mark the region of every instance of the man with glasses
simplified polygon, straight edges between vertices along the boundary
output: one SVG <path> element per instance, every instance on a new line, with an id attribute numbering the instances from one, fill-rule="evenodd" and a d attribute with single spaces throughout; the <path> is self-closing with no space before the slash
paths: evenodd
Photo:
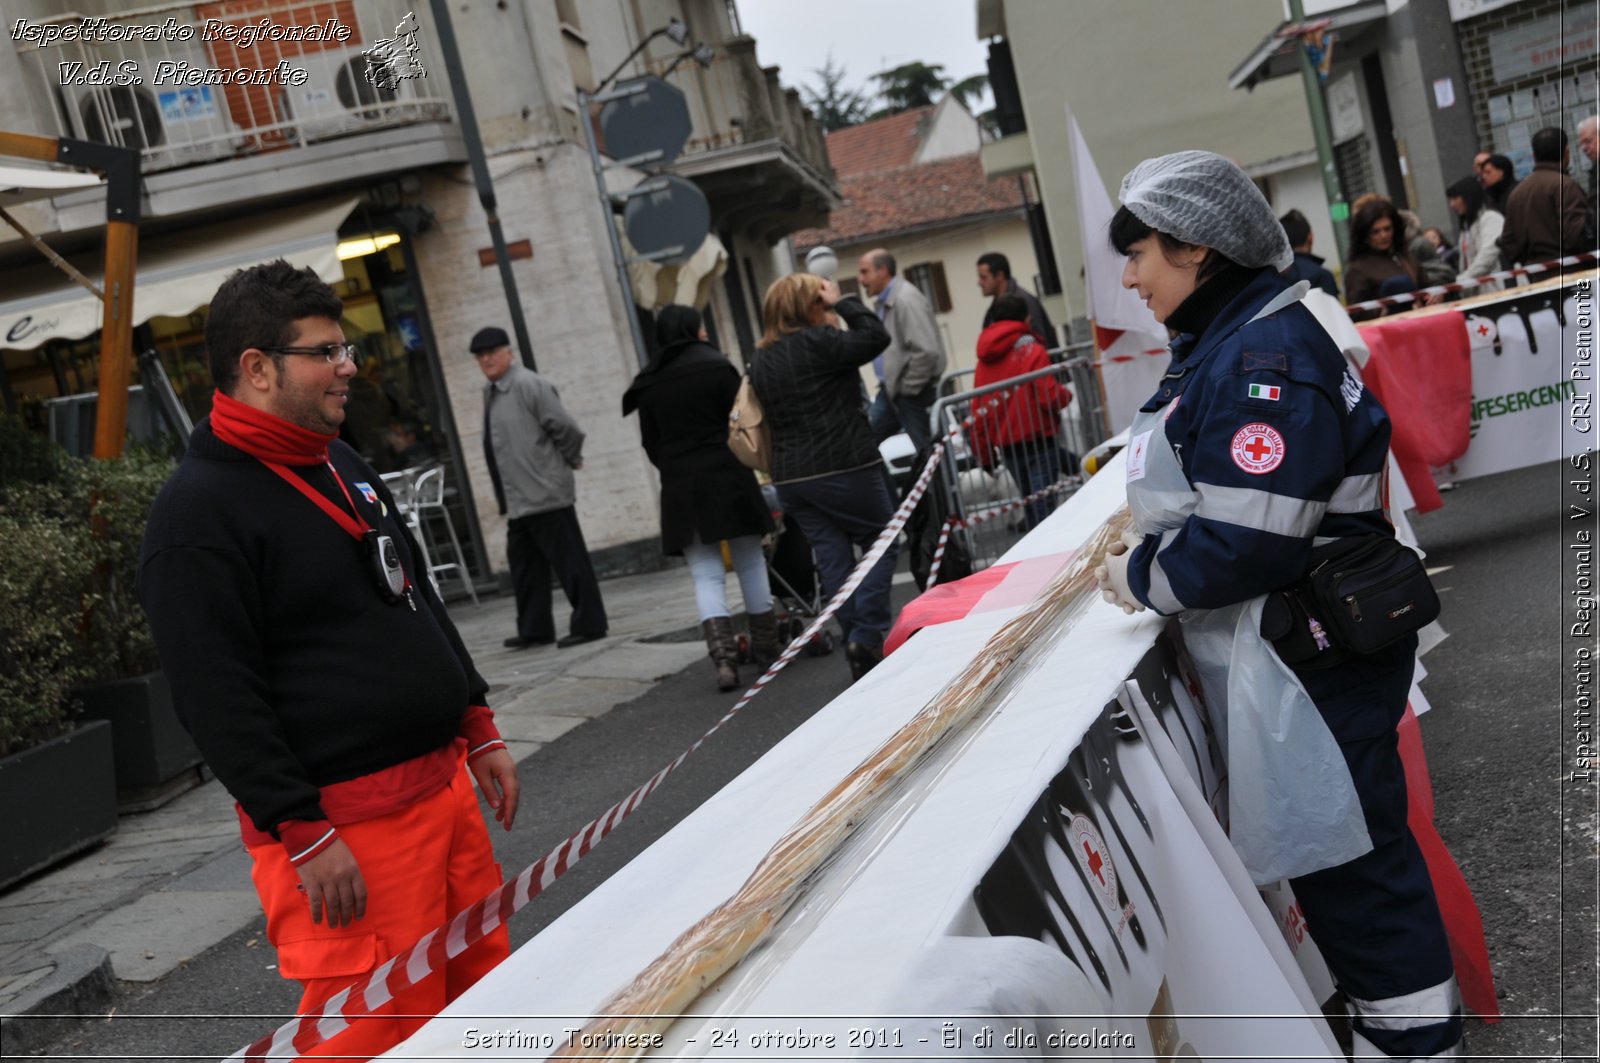
<path id="1" fill-rule="evenodd" d="M 342 301 L 314 272 L 277 261 L 233 273 L 212 300 L 204 337 L 216 390 L 211 414 L 196 426 L 183 461 L 152 507 L 141 557 L 140 592 L 182 722 L 234 799 L 281 974 L 302 984 L 300 1011 L 306 1014 L 498 887 L 502 881 L 472 784 L 474 778 L 507 831 L 516 815 L 519 792 L 515 769 L 486 704 L 486 688 L 423 567 L 419 553 L 378 474 L 338 437 L 358 359 L 341 330 Z M 322 1048 L 365 1059 L 396 1045 L 509 953 L 502 927 Z"/>
<path id="2" fill-rule="evenodd" d="M 603 638 L 609 628 L 599 586 L 576 514 L 575 470 L 581 469 L 584 434 L 562 404 L 554 384 L 520 363 L 503 328 L 486 326 L 474 335 L 468 345 L 487 381 L 484 393 L 484 450 L 500 513 L 508 517 L 507 550 L 517 605 L 517 632 L 503 643 L 512 649 L 551 644 L 563 648 Z M 551 571 L 558 577 L 572 611 L 568 633 L 557 639 L 552 607 Z"/>

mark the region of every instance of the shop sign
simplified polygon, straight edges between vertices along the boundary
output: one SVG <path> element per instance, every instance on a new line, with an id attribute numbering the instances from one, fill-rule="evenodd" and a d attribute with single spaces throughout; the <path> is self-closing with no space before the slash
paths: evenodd
<path id="1" fill-rule="evenodd" d="M 1493 11 L 1506 6 L 1518 0 L 1449 0 L 1452 21 L 1457 22 Z"/>
<path id="2" fill-rule="evenodd" d="M 1532 73 L 1590 59 L 1600 50 L 1600 30 L 1596 23 L 1597 5 L 1590 3 L 1519 26 L 1509 28 L 1490 36 L 1490 56 L 1495 83 L 1503 85 Z"/>
<path id="3" fill-rule="evenodd" d="M 1326 97 L 1331 137 L 1334 143 L 1342 143 L 1362 134 L 1364 125 L 1358 88 L 1353 72 L 1347 72 L 1329 84 Z"/>

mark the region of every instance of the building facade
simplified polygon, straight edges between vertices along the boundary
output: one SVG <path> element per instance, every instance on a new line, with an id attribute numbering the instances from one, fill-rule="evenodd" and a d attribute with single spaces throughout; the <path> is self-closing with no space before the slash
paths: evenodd
<path id="1" fill-rule="evenodd" d="M 1091 177 L 1104 183 L 1114 203 L 1122 177 L 1142 159 L 1185 149 L 1211 149 L 1235 160 L 1264 187 L 1279 215 L 1296 206 L 1312 219 L 1317 253 L 1329 255 L 1334 237 L 1321 187 L 1303 93 L 1298 83 L 1274 80 L 1247 94 L 1230 90 L 1227 79 L 1242 41 L 1258 40 L 1261 26 L 1277 18 L 1281 0 L 1232 0 L 1176 5 L 1160 0 L 1082 0 L 1066 5 L 1043 0 L 976 0 L 977 36 L 990 42 L 990 76 L 1001 136 L 981 149 L 985 171 L 994 176 L 1030 173 L 1037 182 L 1063 288 L 1066 320 L 1086 315 L 1084 269 L 1068 116 L 1075 116 L 1100 173 Z"/>
<path id="2" fill-rule="evenodd" d="M 129 9 L 108 0 L 21 0 L 7 7 L 10 48 L 0 48 L 0 92 L 8 101 L 6 125 L 16 131 L 108 141 L 140 148 L 145 169 L 134 349 L 155 349 L 192 417 L 208 411 L 211 387 L 202 342 L 206 300 L 227 271 L 279 256 L 317 269 L 346 299 L 345 331 L 364 351 L 347 425 L 351 440 L 382 472 L 406 463 L 390 430 L 408 420 L 449 476 L 448 500 L 480 581 L 503 567 L 504 523 L 495 512 L 482 447 L 482 378 L 465 345 L 480 326 L 513 327 L 458 117 L 457 89 L 469 90 L 532 349 L 524 353 L 553 381 L 588 436 L 579 484 L 579 516 L 603 572 L 658 565 L 656 479 L 639 445 L 637 425 L 620 417 L 620 396 L 640 365 L 628 317 L 640 317 L 646 337 L 658 295 L 695 289 L 718 341 L 736 358 L 754 344 L 761 290 L 789 266 L 787 234 L 824 222 L 837 197 L 820 129 L 771 68 L 762 68 L 729 0 L 532 0 L 502 4 L 409 5 L 398 0 L 224 0 Z M 598 108 L 580 108 L 578 90 L 593 91 L 615 71 L 617 79 L 659 73 L 686 96 L 694 130 L 670 170 L 694 182 L 711 206 L 710 268 L 699 286 L 641 285 L 640 306 L 626 304 L 611 248 L 613 212 L 602 204 L 582 127 Z M 80 295 L 16 235 L 0 229 L 0 379 L 6 408 L 42 423 L 44 402 L 96 387 L 99 339 L 69 311 Z M 16 207 L 17 220 L 92 273 L 104 218 L 103 195 L 90 189 Z M 367 80 L 365 52 L 383 41 L 403 46 L 422 72 L 385 88 Z M 205 84 L 205 68 L 289 71 L 288 84 Z M 443 59 L 435 8 L 448 8 L 465 83 L 451 84 Z M 647 174 L 613 167 L 604 176 L 613 192 L 627 189 Z M 137 70 L 140 84 L 97 84 L 101 71 Z M 66 38 L 82 17 L 105 20 Z M 642 264 L 634 272 L 648 282 L 660 267 Z M 683 44 L 660 32 L 678 20 Z M 703 41 L 702 62 L 686 58 Z"/>
<path id="3" fill-rule="evenodd" d="M 992 179 L 985 175 L 979 155 L 982 139 L 979 123 L 949 94 L 940 103 L 829 133 L 827 147 L 843 198 L 826 228 L 802 230 L 792 237 L 797 260 L 819 244 L 833 248 L 840 262 L 836 279 L 846 292 L 856 293 L 859 256 L 881 246 L 896 257 L 899 273 L 921 289 L 933 305 L 949 358 L 947 372 L 971 371 L 976 365 L 976 342 L 990 301 L 976 286 L 976 263 L 980 255 L 993 251 L 1006 255 L 1018 282 L 1043 296 L 1055 323 L 1061 324 L 1059 297 L 1050 293 L 1039 270 L 1029 211 L 1038 198 L 1027 178 L 1015 175 Z M 863 368 L 864 379 L 872 374 L 871 366 Z"/>

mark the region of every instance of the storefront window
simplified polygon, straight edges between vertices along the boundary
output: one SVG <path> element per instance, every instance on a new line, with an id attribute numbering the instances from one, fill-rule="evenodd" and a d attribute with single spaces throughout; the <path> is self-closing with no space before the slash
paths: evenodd
<path id="1" fill-rule="evenodd" d="M 444 397 L 439 392 L 425 346 L 421 295 L 412 283 L 398 234 L 364 234 L 339 244 L 343 277 L 332 285 L 345 305 L 341 325 L 347 339 L 361 349 L 361 365 L 350 385 L 351 393 L 341 437 L 380 473 L 416 473 L 435 465 L 445 468 L 444 508 L 453 522 L 469 571 L 487 573 L 477 550 L 476 519 L 461 490 Z M 32 350 L 2 349 L 6 400 L 35 430 L 47 431 L 49 400 L 97 390 L 101 342 L 98 333 L 75 341 L 54 340 Z M 177 397 L 195 422 L 210 413 L 214 387 L 205 351 L 204 330 L 209 308 L 202 307 L 183 317 L 153 317 L 134 329 L 134 350 L 155 350 Z"/>

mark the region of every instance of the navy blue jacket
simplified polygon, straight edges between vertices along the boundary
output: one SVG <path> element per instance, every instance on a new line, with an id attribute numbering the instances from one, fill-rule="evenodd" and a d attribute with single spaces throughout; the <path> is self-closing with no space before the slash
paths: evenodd
<path id="1" fill-rule="evenodd" d="M 1305 279 L 1314 287 L 1319 288 L 1335 298 L 1339 297 L 1338 286 L 1332 273 L 1324 265 L 1324 259 L 1309 252 L 1295 251 L 1293 262 L 1282 274 L 1290 283 Z"/>
<path id="2" fill-rule="evenodd" d="M 1379 498 L 1391 427 L 1386 412 L 1348 369 L 1343 355 L 1304 305 L 1297 302 L 1253 323 L 1250 319 L 1289 284 L 1271 270 L 1263 270 L 1225 307 L 1199 337 L 1183 334 L 1173 343 L 1174 358 L 1156 393 L 1142 409 L 1153 412 L 1182 396 L 1164 428 L 1198 501 L 1195 510 L 1179 527 L 1149 537 L 1133 552 L 1129 568 L 1129 587 L 1140 600 L 1162 614 L 1227 606 L 1291 584 L 1305 575 L 1311 547 L 1349 535 L 1393 534 Z"/>

